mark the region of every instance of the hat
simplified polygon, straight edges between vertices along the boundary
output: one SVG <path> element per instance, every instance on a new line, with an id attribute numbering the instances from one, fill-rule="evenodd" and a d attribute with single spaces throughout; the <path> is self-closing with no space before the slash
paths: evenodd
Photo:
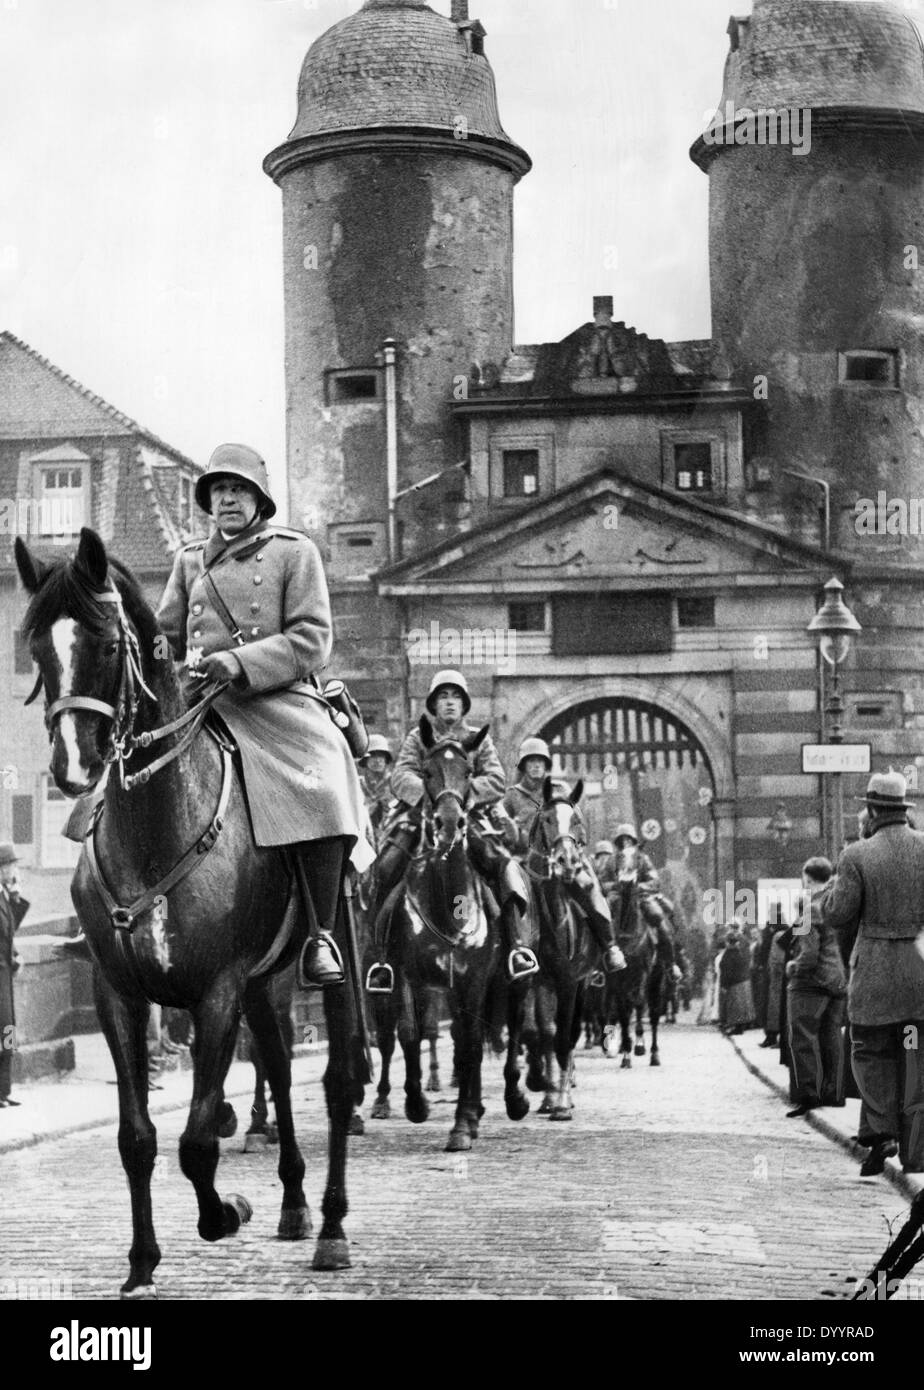
<path id="1" fill-rule="evenodd" d="M 390 762 L 394 760 L 388 741 L 383 735 L 377 734 L 370 735 L 368 746 L 364 755 L 358 760 L 360 765 L 363 765 L 372 754 L 381 754 L 387 757 Z"/>
<path id="2" fill-rule="evenodd" d="M 197 479 L 195 487 L 195 498 L 198 505 L 204 512 L 210 512 L 210 488 L 219 477 L 229 477 L 243 480 L 255 488 L 259 495 L 261 514 L 268 518 L 274 516 L 277 508 L 270 494 L 266 464 L 257 452 L 245 445 L 229 443 L 218 446 L 211 456 L 205 472 Z"/>
<path id="3" fill-rule="evenodd" d="M 913 804 L 905 799 L 907 788 L 906 780 L 901 773 L 891 770 L 886 773 L 876 773 L 871 776 L 864 796 L 856 799 L 864 801 L 871 807 L 885 809 L 910 809 Z"/>
<path id="4" fill-rule="evenodd" d="M 534 757 L 545 759 L 550 770 L 552 766 L 552 759 L 546 741 L 535 736 L 524 740 L 519 749 L 517 766 L 518 770 L 526 759 Z"/>
<path id="5" fill-rule="evenodd" d="M 615 854 L 614 844 L 608 840 L 601 840 L 595 843 L 594 855 L 607 854 Z"/>
<path id="6" fill-rule="evenodd" d="M 454 686 L 462 694 L 463 713 L 468 713 L 471 707 L 471 701 L 465 676 L 459 671 L 454 669 L 444 669 L 436 673 L 431 681 L 425 704 L 428 712 L 435 715 L 435 696 L 440 689 L 445 686 Z"/>
<path id="7" fill-rule="evenodd" d="M 8 842 L 0 843 L 0 867 L 13 863 L 18 862 L 18 857 L 15 852 L 12 844 Z"/>
<path id="8" fill-rule="evenodd" d="M 626 837 L 631 838 L 638 845 L 638 836 L 635 827 L 630 823 L 622 823 L 616 827 L 613 837 L 614 842 L 618 842 L 620 838 Z"/>

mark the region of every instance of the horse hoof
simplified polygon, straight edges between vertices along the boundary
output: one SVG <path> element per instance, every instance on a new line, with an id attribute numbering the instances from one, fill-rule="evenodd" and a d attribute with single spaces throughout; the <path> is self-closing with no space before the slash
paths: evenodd
<path id="1" fill-rule="evenodd" d="M 646 1052 L 645 1044 L 636 1044 L 634 1048 L 634 1056 L 644 1056 Z"/>
<path id="2" fill-rule="evenodd" d="M 391 1110 L 389 1101 L 386 1099 L 377 1099 L 374 1103 L 371 1110 L 371 1119 L 386 1120 L 391 1119 Z"/>
<path id="3" fill-rule="evenodd" d="M 472 1147 L 472 1136 L 467 1125 L 463 1128 L 454 1128 L 451 1132 L 446 1147 L 445 1151 L 452 1153 L 469 1151 Z"/>
<path id="4" fill-rule="evenodd" d="M 546 1081 L 542 1074 L 530 1072 L 527 1076 L 526 1081 L 526 1085 L 527 1089 L 535 1093 L 543 1093 L 546 1089 Z"/>
<path id="5" fill-rule="evenodd" d="M 552 1109 L 550 1116 L 551 1121 L 564 1122 L 573 1120 L 572 1113 L 570 1107 L 559 1107 L 557 1106 Z"/>
<path id="6" fill-rule="evenodd" d="M 352 1136 L 363 1136 L 365 1133 L 365 1124 L 362 1116 L 354 1113 L 351 1117 L 348 1129 L 348 1134 Z"/>
<path id="7" fill-rule="evenodd" d="M 631 1069 L 632 1065 L 631 1055 L 625 1053 L 622 1058 L 621 1065 L 622 1069 Z"/>
<path id="8" fill-rule="evenodd" d="M 268 1134 L 258 1131 L 256 1132 L 248 1132 L 245 1137 L 243 1153 L 261 1153 L 265 1152 L 269 1144 Z"/>
<path id="9" fill-rule="evenodd" d="M 233 1210 L 238 1218 L 238 1225 L 246 1224 L 251 1220 L 253 1213 L 252 1207 L 248 1200 L 239 1194 L 231 1193 L 222 1204 L 226 1211 Z"/>
<path id="10" fill-rule="evenodd" d="M 236 1133 L 238 1122 L 236 1113 L 231 1105 L 225 1102 L 219 1113 L 217 1132 L 220 1139 L 226 1139 L 231 1137 Z"/>
<path id="11" fill-rule="evenodd" d="M 312 1263 L 312 1269 L 322 1271 L 330 1271 L 346 1269 L 351 1267 L 351 1261 L 348 1243 L 344 1237 L 336 1239 L 318 1239 Z"/>
<path id="12" fill-rule="evenodd" d="M 538 1114 L 551 1114 L 553 1109 L 553 1105 L 551 1101 L 548 1097 L 545 1097 L 542 1102 L 538 1110 Z"/>
<path id="13" fill-rule="evenodd" d="M 276 1236 L 282 1240 L 293 1241 L 306 1239 L 311 1235 L 312 1225 L 309 1208 L 305 1206 L 300 1208 L 282 1210 Z"/>
<path id="14" fill-rule="evenodd" d="M 441 1085 L 438 1078 L 430 1078 L 427 1082 L 425 1088 L 428 1093 L 441 1093 Z"/>
<path id="15" fill-rule="evenodd" d="M 661 1066 L 660 1058 L 657 1054 L 652 1054 L 650 1060 L 650 1066 Z"/>
<path id="16" fill-rule="evenodd" d="M 411 1123 L 418 1124 L 426 1122 L 429 1117 L 429 1106 L 422 1095 L 417 1098 L 407 1097 L 405 1101 L 405 1116 Z"/>
<path id="17" fill-rule="evenodd" d="M 505 1100 L 507 1116 L 511 1121 L 521 1121 L 529 1113 L 530 1105 L 528 1098 L 522 1094 L 517 1094 Z"/>
<path id="18" fill-rule="evenodd" d="M 131 1289 L 123 1288 L 120 1292 L 120 1300 L 125 1301 L 156 1301 L 158 1297 L 155 1284 L 151 1283 L 150 1284 L 138 1285 Z"/>

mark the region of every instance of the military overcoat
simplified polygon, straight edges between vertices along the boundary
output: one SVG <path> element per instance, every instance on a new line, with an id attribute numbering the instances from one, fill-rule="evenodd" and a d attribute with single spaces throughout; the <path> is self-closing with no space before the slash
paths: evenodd
<path id="1" fill-rule="evenodd" d="M 278 846 L 333 836 L 349 836 L 356 842 L 351 857 L 357 870 L 366 868 L 373 858 L 363 831 L 365 815 L 358 775 L 345 738 L 333 722 L 308 677 L 324 671 L 332 650 L 332 624 L 329 596 L 320 556 L 313 542 L 303 534 L 262 520 L 227 542 L 217 530 L 208 541 L 196 541 L 179 550 L 156 616 L 176 658 L 194 670 L 198 659 L 221 651 L 234 654 L 240 676 L 214 705 L 238 743 L 256 843 L 261 846 Z M 207 583 L 206 570 L 244 639 L 238 646 Z"/>
<path id="2" fill-rule="evenodd" d="M 422 740 L 419 728 L 415 727 L 407 735 L 397 756 L 391 779 L 391 790 L 400 801 L 416 807 L 422 800 L 424 795 L 423 772 L 428 752 Z M 472 805 L 486 807 L 500 801 L 504 794 L 506 782 L 502 765 L 490 735 L 488 733 L 475 751 L 473 775 L 470 782 Z M 461 741 L 477 730 L 462 721 L 450 726 L 443 724 L 438 718 L 425 714 L 433 731 L 434 743 L 451 739 Z"/>
<path id="3" fill-rule="evenodd" d="M 14 933 L 28 910 L 29 904 L 17 894 L 11 894 L 0 884 L 0 1048 L 3 1044 L 4 1030 L 15 1024 L 13 980 L 15 969 Z"/>

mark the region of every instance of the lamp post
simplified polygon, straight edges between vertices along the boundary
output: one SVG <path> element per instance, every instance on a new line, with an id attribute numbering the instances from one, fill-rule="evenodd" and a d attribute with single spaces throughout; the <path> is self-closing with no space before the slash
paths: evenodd
<path id="1" fill-rule="evenodd" d="M 784 877 L 783 852 L 788 841 L 792 830 L 792 822 L 789 818 L 784 804 L 780 802 L 776 806 L 773 817 L 768 823 L 767 828 L 779 847 L 779 868 L 778 877 Z"/>
<path id="2" fill-rule="evenodd" d="M 832 745 L 844 742 L 842 725 L 844 706 L 839 684 L 839 669 L 849 653 L 852 637 L 862 630 L 861 625 L 842 599 L 843 585 L 834 577 L 825 584 L 825 602 L 808 625 L 807 632 L 817 639 L 821 656 L 831 671 L 829 682 L 826 678 L 827 699 L 823 704 L 825 726 L 823 735 Z M 841 773 L 828 774 L 833 778 L 831 808 L 829 849 L 832 860 L 836 862 L 843 840 L 843 813 Z"/>

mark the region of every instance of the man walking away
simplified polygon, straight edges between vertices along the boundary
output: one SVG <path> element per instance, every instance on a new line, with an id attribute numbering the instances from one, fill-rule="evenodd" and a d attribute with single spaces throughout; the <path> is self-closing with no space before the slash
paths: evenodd
<path id="1" fill-rule="evenodd" d="M 846 976 L 835 929 L 818 921 L 818 903 L 833 872 L 830 860 L 814 856 L 803 865 L 802 882 L 807 895 L 800 922 L 794 928 L 794 956 L 785 968 L 788 978 L 788 1022 L 795 1108 L 787 1112 L 789 1118 L 802 1116 L 810 1110 L 823 1106 L 842 1106 L 843 1047 L 842 1028 L 845 1010 Z"/>

